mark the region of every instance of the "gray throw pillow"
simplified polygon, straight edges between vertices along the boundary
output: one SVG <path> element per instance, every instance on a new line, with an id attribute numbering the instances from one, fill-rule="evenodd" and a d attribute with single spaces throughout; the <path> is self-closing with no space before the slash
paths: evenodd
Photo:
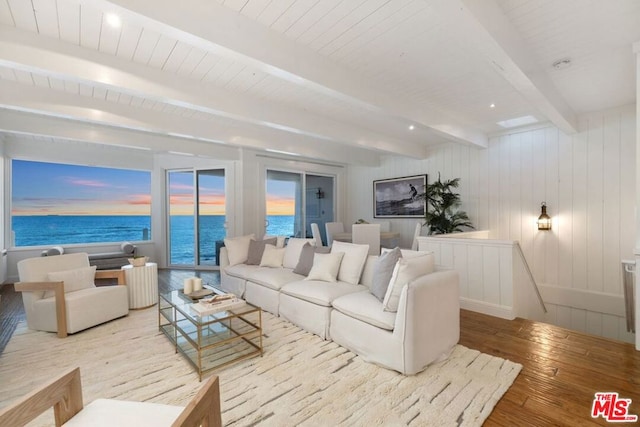
<path id="1" fill-rule="evenodd" d="M 393 250 L 382 253 L 376 262 L 374 269 L 373 279 L 370 291 L 374 296 L 382 302 L 383 301 L 397 261 L 402 257 L 401 251 L 399 247 L 395 247 Z"/>
<path id="2" fill-rule="evenodd" d="M 313 263 L 315 253 L 321 253 L 325 254 L 330 253 L 330 247 L 317 247 L 313 246 L 307 242 L 302 247 L 300 257 L 296 266 L 293 271 L 294 273 L 302 275 L 307 276 L 311 270 Z"/>
<path id="3" fill-rule="evenodd" d="M 260 265 L 265 247 L 266 244 L 276 245 L 277 239 L 276 237 L 271 238 L 259 241 L 254 240 L 250 240 L 249 245 L 248 257 L 246 263 L 248 265 Z"/>

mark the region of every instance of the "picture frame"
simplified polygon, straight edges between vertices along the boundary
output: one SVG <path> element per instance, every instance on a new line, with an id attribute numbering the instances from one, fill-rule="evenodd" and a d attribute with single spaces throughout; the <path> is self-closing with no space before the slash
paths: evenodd
<path id="1" fill-rule="evenodd" d="M 422 200 L 416 200 L 415 195 L 424 193 L 427 182 L 428 175 L 425 174 L 378 180 L 373 180 L 373 200 L 374 218 L 424 218 L 426 211 L 426 203 Z"/>

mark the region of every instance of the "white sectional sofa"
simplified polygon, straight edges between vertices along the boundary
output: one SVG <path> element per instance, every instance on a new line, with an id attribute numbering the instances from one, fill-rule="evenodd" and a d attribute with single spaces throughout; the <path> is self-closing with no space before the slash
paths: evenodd
<path id="1" fill-rule="evenodd" d="M 459 339 L 459 280 L 456 271 L 435 268 L 433 253 L 394 249 L 392 254 L 368 256 L 368 246 L 335 241 L 328 254 L 316 252 L 312 239 L 290 239 L 284 248 L 272 247 L 273 239 L 267 243 L 254 241 L 252 235 L 234 239 L 227 239 L 220 253 L 221 281 L 222 288 L 325 339 L 330 339 L 361 356 L 364 360 L 409 375 L 418 373 L 432 363 L 446 358 Z M 263 257 L 256 265 L 257 255 L 255 248 L 263 245 Z M 247 255 L 249 244 L 254 257 Z"/>

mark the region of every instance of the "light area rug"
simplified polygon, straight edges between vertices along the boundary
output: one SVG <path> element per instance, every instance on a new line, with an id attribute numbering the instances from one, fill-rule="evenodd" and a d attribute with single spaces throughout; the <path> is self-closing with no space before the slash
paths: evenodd
<path id="1" fill-rule="evenodd" d="M 405 376 L 363 361 L 360 357 L 330 341 L 324 341 L 280 318 L 263 313 L 264 356 L 245 360 L 216 372 L 220 376 L 223 417 L 226 426 L 337 426 L 409 425 L 414 426 L 480 426 L 518 375 L 521 365 L 457 345 L 447 360 L 432 365 L 416 376 Z M 126 317 L 59 340 L 55 334 L 28 330 L 22 322 L 0 358 L 0 408 L 68 368 L 80 366 L 85 404 L 99 397 L 138 401 L 147 401 L 184 406 L 199 389 L 200 383 L 195 371 L 158 329 L 157 307 L 132 312 Z M 53 415 L 51 410 L 34 421 L 32 425 L 53 425 Z"/>

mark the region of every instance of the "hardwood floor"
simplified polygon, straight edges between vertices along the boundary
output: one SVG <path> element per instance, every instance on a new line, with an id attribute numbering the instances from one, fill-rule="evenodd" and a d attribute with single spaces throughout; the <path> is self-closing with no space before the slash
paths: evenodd
<path id="1" fill-rule="evenodd" d="M 512 386 L 497 405 L 485 425 L 490 426 L 505 426 L 528 425 L 538 426 L 565 425 L 570 426 L 611 425 L 602 418 L 594 419 L 590 415 L 595 392 L 618 392 L 621 398 L 633 399 L 628 413 L 640 416 L 640 352 L 636 351 L 634 345 L 593 336 L 547 324 L 521 319 L 509 321 L 463 310 L 461 314 L 461 337 L 460 344 L 522 364 L 523 369 Z"/>
<path id="2" fill-rule="evenodd" d="M 601 417 L 596 419 L 590 417 L 595 392 L 617 392 L 621 398 L 632 399 L 629 414 L 640 415 L 640 352 L 636 351 L 633 345 L 580 333 L 555 326 L 522 319 L 511 321 L 462 310 L 460 344 L 486 353 L 505 358 L 523 365 L 523 369 L 512 386 L 498 403 L 484 426 L 571 426 L 612 425 Z M 159 287 L 161 292 L 181 288 L 184 278 L 196 275 L 202 278 L 205 283 L 219 284 L 219 274 L 215 273 L 184 270 L 159 270 Z M 24 315 L 19 295 L 14 293 L 12 285 L 4 285 L 0 290 L 0 320 L 10 317 L 9 323 L 17 323 Z M 0 356 L 4 346 L 0 332 Z"/>

